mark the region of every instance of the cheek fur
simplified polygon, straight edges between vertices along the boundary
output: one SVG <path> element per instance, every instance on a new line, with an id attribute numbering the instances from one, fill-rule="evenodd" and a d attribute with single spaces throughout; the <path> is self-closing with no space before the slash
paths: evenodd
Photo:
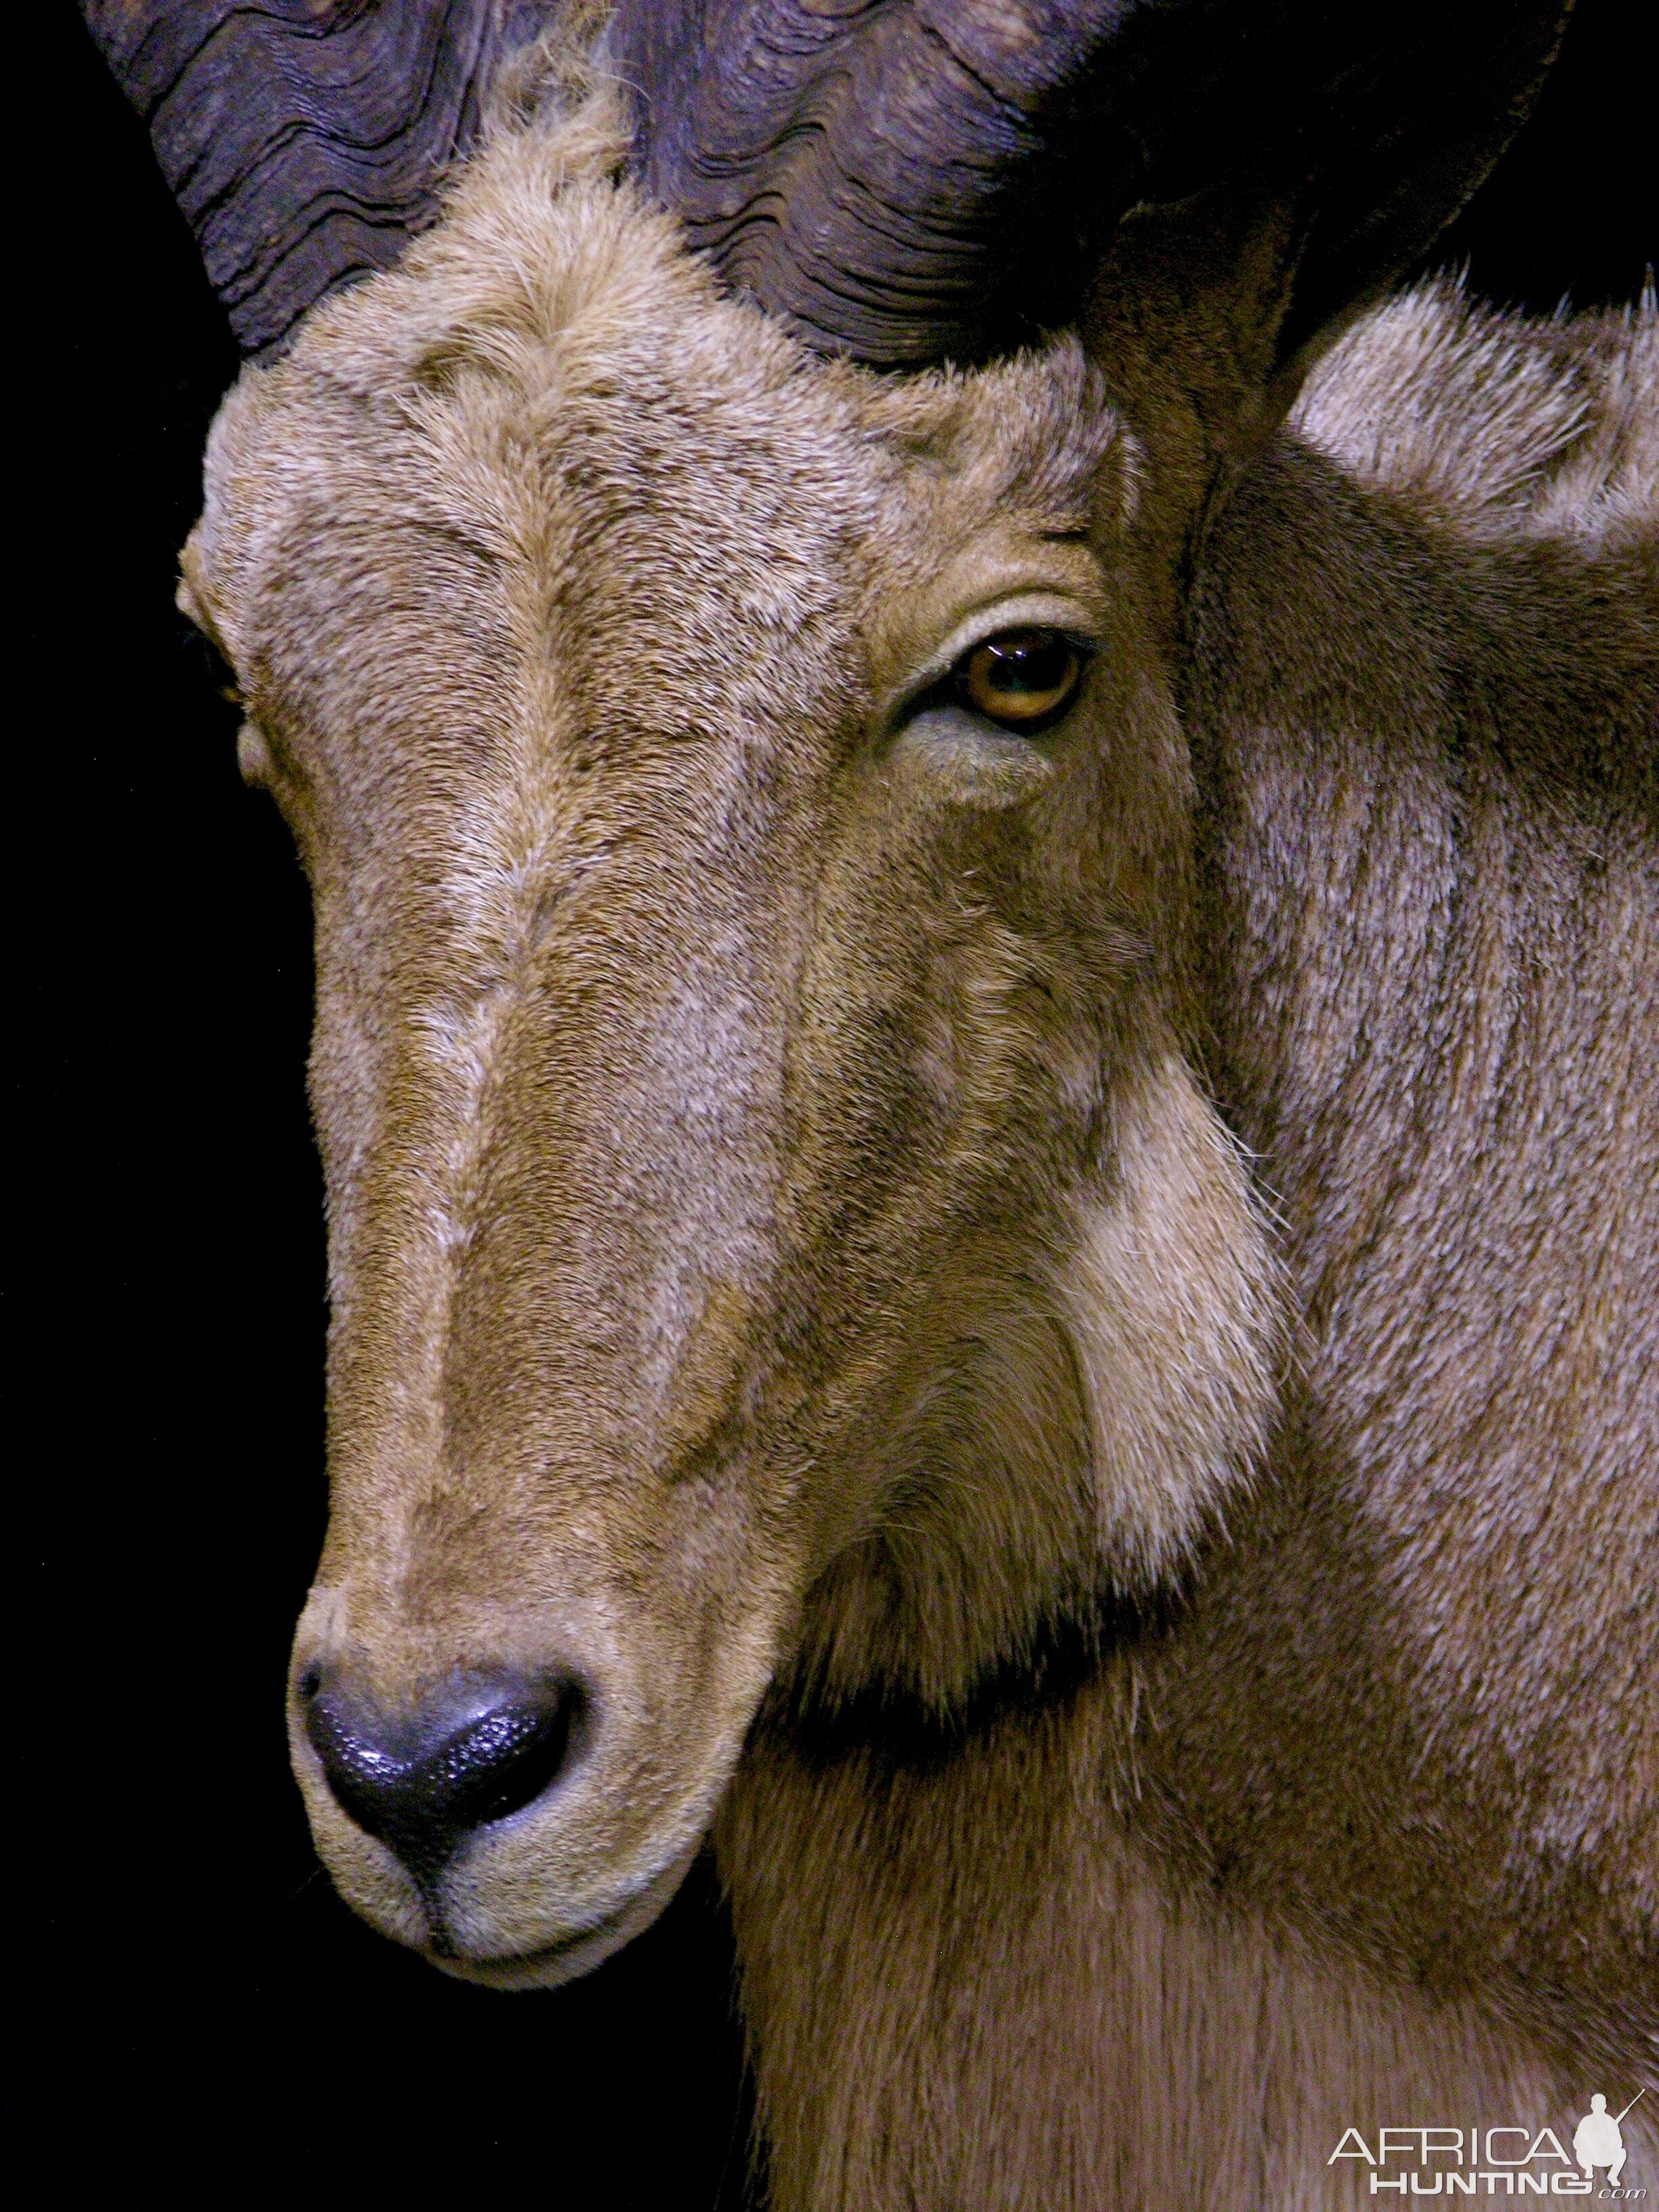
<path id="1" fill-rule="evenodd" d="M 1247 1480 L 1266 1443 L 1283 1354 L 1285 1323 L 1279 1274 L 1237 1147 L 1174 1052 L 1117 1103 L 1114 1156 L 1098 1188 L 1080 1194 L 1076 1206 L 1078 1243 L 1057 1274 L 1056 1291 L 1075 1348 L 1087 1407 L 1095 1504 L 1103 1558 L 1113 1583 L 1131 1588 L 1176 1570 L 1205 1525 Z"/>

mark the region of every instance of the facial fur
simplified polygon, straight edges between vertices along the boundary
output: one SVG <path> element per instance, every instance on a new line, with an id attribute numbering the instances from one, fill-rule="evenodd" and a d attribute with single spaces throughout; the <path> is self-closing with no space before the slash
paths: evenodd
<path id="1" fill-rule="evenodd" d="M 1073 343 L 978 374 L 889 381 L 810 357 L 751 308 L 730 301 L 617 175 L 618 142 L 602 102 L 486 151 L 404 267 L 317 312 L 288 359 L 244 376 L 213 434 L 204 514 L 185 554 L 186 602 L 234 663 L 250 715 L 243 750 L 293 824 L 316 905 L 319 1000 L 311 1083 L 331 1209 L 330 1531 L 295 1662 L 348 1665 L 386 1711 L 410 1711 L 435 1683 L 498 1668 L 569 1667 L 595 1686 L 582 1758 L 547 1799 L 483 1832 L 425 1889 L 333 1802 L 297 1723 L 294 1753 L 320 1848 L 345 1895 L 386 1931 L 488 1978 L 559 1979 L 659 1905 L 704 1830 L 769 1683 L 831 1702 L 872 1689 L 947 1709 L 1052 1630 L 1175 1575 L 1260 1449 L 1278 1358 L 1274 1275 L 1241 1160 L 1207 1102 L 1192 1059 L 1190 773 L 1149 605 L 1136 443 Z M 1042 737 L 1010 735 L 940 689 L 974 642 L 1020 623 L 1054 626 L 1088 653 L 1078 703 Z"/>

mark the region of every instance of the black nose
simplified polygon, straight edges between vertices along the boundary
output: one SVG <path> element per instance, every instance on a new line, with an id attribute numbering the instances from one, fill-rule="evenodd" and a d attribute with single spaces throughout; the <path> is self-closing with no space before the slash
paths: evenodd
<path id="1" fill-rule="evenodd" d="M 523 1809 L 547 1790 L 569 1762 L 585 1700 L 580 1683 L 562 1675 L 526 1682 L 465 1680 L 428 1698 L 413 1719 L 389 1720 L 337 1676 L 314 1667 L 301 1680 L 299 1696 L 307 1732 L 337 1802 L 360 1826 L 389 1844 L 419 1881 L 431 1880 L 472 1831 Z"/>

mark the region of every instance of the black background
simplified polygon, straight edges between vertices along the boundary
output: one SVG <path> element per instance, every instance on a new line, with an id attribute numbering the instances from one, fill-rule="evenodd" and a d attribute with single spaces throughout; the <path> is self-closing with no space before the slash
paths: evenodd
<path id="1" fill-rule="evenodd" d="M 9 416 L 27 613 L 13 666 L 6 842 L 13 891 L 11 1030 L 21 1116 L 9 1146 L 11 1249 L 21 1256 L 9 1342 L 21 1352 L 7 1428 L 15 1515 L 10 1826 L 30 1848 L 9 1887 L 17 1938 L 45 1960 L 38 1993 L 7 2009 L 25 2042 L 7 2096 L 64 2180 L 107 2159 L 134 2179 L 240 2197 L 295 2185 L 368 2196 L 526 2185 L 552 2206 L 708 2209 L 741 2200 L 746 2125 L 727 1931 L 706 1868 L 652 1932 L 587 1981 L 561 1993 L 503 1997 L 453 1984 L 357 1923 L 319 1871 L 287 1766 L 282 1711 L 286 1650 L 322 1531 L 323 1204 L 302 1085 L 310 988 L 307 894 L 276 812 L 237 779 L 232 710 L 172 602 L 176 551 L 195 516 L 202 440 L 236 356 L 146 143 L 68 6 L 47 17 L 40 150 L 12 173 L 19 392 Z M 1654 127 L 1637 62 L 1634 0 L 1583 0 L 1536 117 L 1436 258 L 1469 260 L 1474 289 L 1542 309 L 1632 298 L 1654 248 Z"/>

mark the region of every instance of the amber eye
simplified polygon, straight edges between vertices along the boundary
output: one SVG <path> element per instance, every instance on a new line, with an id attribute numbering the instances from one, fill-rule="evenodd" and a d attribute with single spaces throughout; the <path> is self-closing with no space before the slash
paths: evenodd
<path id="1" fill-rule="evenodd" d="M 1016 731 L 1028 732 L 1047 723 L 1069 702 L 1079 684 L 1084 654 L 1062 632 L 1045 628 L 1012 629 L 986 640 L 967 654 L 954 673 L 958 696 L 982 714 Z"/>

